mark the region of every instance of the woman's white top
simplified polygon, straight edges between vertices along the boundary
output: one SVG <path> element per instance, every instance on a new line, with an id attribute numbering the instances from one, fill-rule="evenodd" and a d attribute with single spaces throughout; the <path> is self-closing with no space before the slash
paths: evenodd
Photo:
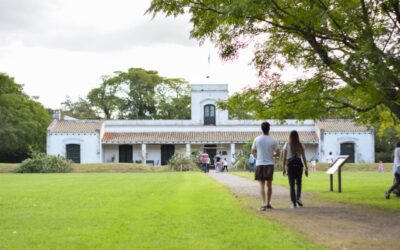
<path id="1" fill-rule="evenodd" d="M 283 150 L 286 150 L 287 153 L 287 157 L 286 158 L 288 159 L 294 156 L 292 153 L 291 148 L 289 143 L 285 143 L 283 147 Z M 303 149 L 304 151 L 304 147 L 302 143 L 300 143 Z M 297 156 L 300 157 L 301 157 L 301 153 L 300 155 Z"/>

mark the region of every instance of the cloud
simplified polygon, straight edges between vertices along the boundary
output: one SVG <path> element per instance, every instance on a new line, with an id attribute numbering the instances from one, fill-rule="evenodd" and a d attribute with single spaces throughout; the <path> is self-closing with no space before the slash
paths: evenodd
<path id="1" fill-rule="evenodd" d="M 0 29 L 1 33 L 8 32 L 16 33 L 27 30 L 25 29 L 33 30 L 37 29 L 40 25 L 41 17 L 52 7 L 47 0 L 41 1 L 12 0 L 10 1 L 4 0 L 0 0 Z"/>
<path id="2" fill-rule="evenodd" d="M 151 16 L 143 16 L 149 3 L 143 1 L 139 4 L 135 1 L 120 0 L 115 2 L 107 1 L 94 2 L 97 8 L 92 8 L 90 1 L 80 5 L 78 1 L 68 1 L 68 5 L 61 1 L 29 0 L 0 0 L 0 46 L 12 43 L 19 42 L 28 47 L 36 47 L 53 48 L 74 51 L 105 52 L 126 50 L 138 46 L 147 46 L 167 44 L 173 44 L 187 46 L 196 46 L 197 42 L 188 38 L 191 27 L 188 17 L 170 18 L 155 17 L 152 21 Z"/>
<path id="3" fill-rule="evenodd" d="M 122 29 L 117 29 L 105 32 L 91 29 L 65 29 L 61 32 L 52 32 L 45 35 L 25 40 L 31 46 L 43 46 L 53 48 L 60 48 L 73 51 L 105 51 L 120 51 L 129 49 L 133 47 L 140 46 L 144 47 L 156 45 L 169 44 L 188 46 L 196 46 L 197 43 L 193 40 L 189 40 L 189 34 L 190 28 L 184 23 L 173 20 L 165 20 L 161 21 L 145 22 L 135 26 Z"/>

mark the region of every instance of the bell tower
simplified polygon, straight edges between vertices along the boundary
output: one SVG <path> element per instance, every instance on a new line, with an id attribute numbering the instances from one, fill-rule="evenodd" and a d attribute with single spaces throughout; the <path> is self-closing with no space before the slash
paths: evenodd
<path id="1" fill-rule="evenodd" d="M 228 100 L 228 84 L 193 84 L 191 91 L 191 113 L 192 121 L 197 124 L 202 125 L 209 126 L 226 124 L 228 120 L 228 111 L 218 109 L 216 103 L 219 100 Z"/>

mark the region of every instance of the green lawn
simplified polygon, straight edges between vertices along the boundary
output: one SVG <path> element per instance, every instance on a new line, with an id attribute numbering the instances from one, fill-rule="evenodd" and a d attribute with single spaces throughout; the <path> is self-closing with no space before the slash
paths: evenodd
<path id="1" fill-rule="evenodd" d="M 130 174 L 126 173 L 112 174 L 107 173 L 65 174 L 0 174 L 0 249 L 156 249 L 300 249 L 320 249 L 320 246 L 248 209 L 245 205 L 233 197 L 227 188 L 217 183 L 203 173 L 140 173 Z"/>
<path id="2" fill-rule="evenodd" d="M 396 211 L 400 211 L 400 199 L 392 195 L 390 200 L 386 200 L 384 197 L 384 193 L 392 184 L 392 173 L 386 172 L 380 174 L 375 171 L 344 171 L 342 173 L 342 193 L 338 193 L 337 190 L 338 185 L 337 174 L 334 175 L 334 192 L 329 192 L 329 175 L 321 171 L 311 172 L 307 179 L 303 174 L 303 191 L 317 193 L 320 198 L 337 202 L 347 203 L 372 206 Z M 283 177 L 281 172 L 274 172 L 274 182 L 272 183 L 287 187 L 289 186 L 287 177 Z M 244 172 L 233 172 L 236 174 L 250 179 L 254 179 L 254 173 Z"/>

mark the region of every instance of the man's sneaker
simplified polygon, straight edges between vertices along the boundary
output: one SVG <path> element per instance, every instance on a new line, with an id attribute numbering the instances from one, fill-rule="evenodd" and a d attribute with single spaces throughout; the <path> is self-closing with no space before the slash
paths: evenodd
<path id="1" fill-rule="evenodd" d="M 389 192 L 385 192 L 385 197 L 386 199 L 390 199 L 390 193 Z"/>
<path id="2" fill-rule="evenodd" d="M 296 205 L 293 203 L 291 203 L 290 208 L 296 208 Z"/>
<path id="3" fill-rule="evenodd" d="M 269 203 L 266 207 L 266 209 L 272 209 L 273 208 Z"/>
<path id="4" fill-rule="evenodd" d="M 303 207 L 303 204 L 301 200 L 297 200 L 296 202 L 298 206 L 299 205 L 301 207 Z"/>

